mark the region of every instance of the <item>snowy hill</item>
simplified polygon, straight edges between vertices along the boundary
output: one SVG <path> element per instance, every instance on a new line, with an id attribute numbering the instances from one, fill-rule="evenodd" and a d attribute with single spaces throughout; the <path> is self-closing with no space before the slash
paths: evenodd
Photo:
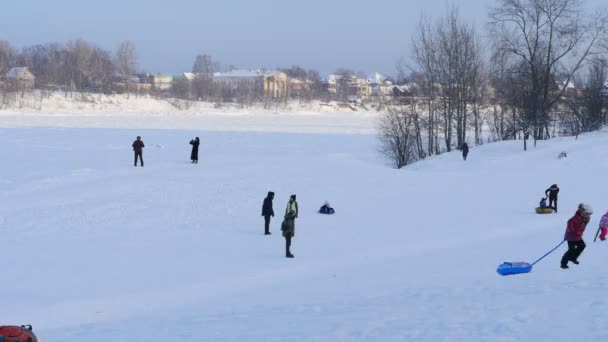
<path id="1" fill-rule="evenodd" d="M 608 276 L 602 271 L 608 253 L 606 244 L 591 242 L 600 218 L 607 207 L 604 177 L 608 168 L 608 133 L 604 132 L 540 143 L 537 148 L 523 153 L 520 142 L 506 142 L 473 148 L 466 163 L 454 152 L 398 170 L 391 169 L 376 155 L 376 137 L 364 134 L 300 134 L 262 131 L 267 126 L 252 118 L 253 131 L 229 132 L 215 126 L 199 131 L 133 128 L 128 120 L 115 119 L 117 128 L 92 129 L 56 127 L 75 123 L 62 120 L 52 128 L 32 128 L 29 121 L 0 130 L 2 173 L 0 177 L 0 233 L 5 280 L 0 284 L 1 301 L 0 320 L 3 324 L 32 324 L 41 341 L 269 341 L 603 341 L 608 335 L 603 326 L 608 301 L 603 294 L 608 286 Z M 584 236 L 588 244 L 579 264 L 566 271 L 558 268 L 565 246 L 535 266 L 531 274 L 507 277 L 496 275 L 496 266 L 503 261 L 533 261 L 562 240 L 566 223 L 579 202 L 589 202 L 596 210 Z M 292 250 L 296 259 L 284 259 L 284 243 L 279 230 L 281 213 L 290 194 L 297 193 L 300 211 Z M 558 215 L 536 215 L 533 211 L 545 189 L 555 182 L 561 187 Z M 262 201 L 267 191 L 276 191 L 272 236 L 263 236 Z M 130 144 L 137 134 L 147 143 L 144 152 L 145 168 L 133 168 Z M 190 165 L 188 140 L 197 135 L 201 138 L 200 164 Z M 325 200 L 330 200 L 338 212 L 332 217 L 315 213 Z M 298 130 L 319 132 L 315 118 L 302 118 Z M 561 151 L 568 151 L 567 159 L 556 158 Z"/>

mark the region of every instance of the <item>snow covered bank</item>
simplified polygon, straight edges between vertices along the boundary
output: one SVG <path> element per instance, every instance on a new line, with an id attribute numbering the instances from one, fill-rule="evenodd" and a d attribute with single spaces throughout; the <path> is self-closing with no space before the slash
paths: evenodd
<path id="1" fill-rule="evenodd" d="M 80 94 L 69 97 L 62 93 L 52 93 L 49 97 L 31 96 L 9 108 L 0 110 L 0 127 L 71 127 L 124 128 L 197 129 L 225 131 L 242 131 L 316 133 L 374 134 L 376 122 L 379 113 L 373 110 L 367 111 L 361 108 L 356 111 L 341 108 L 337 103 L 326 103 L 316 102 L 308 103 L 290 102 L 287 107 L 282 106 L 273 106 L 266 108 L 262 105 L 245 108 L 232 104 L 225 104 L 218 108 L 212 103 L 179 101 L 158 99 L 147 96 L 143 97 L 120 95 L 84 95 L 84 100 Z"/>
<path id="2" fill-rule="evenodd" d="M 608 337 L 603 322 L 608 303 L 604 293 L 608 283 L 604 268 L 608 245 L 591 242 L 600 215 L 608 206 L 605 195 L 605 175 L 608 168 L 608 134 L 600 133 L 540 143 L 536 149 L 523 153 L 520 142 L 508 142 L 472 148 L 467 163 L 456 153 L 445 154 L 398 171 L 388 167 L 377 157 L 375 136 L 369 135 L 121 129 L 0 128 L 0 159 L 4 164 L 0 180 L 0 231 L 3 265 L 10 270 L 0 285 L 1 300 L 0 323 L 32 323 L 42 342 L 111 340 L 260 341 L 599 341 Z M 581 258 L 581 264 L 565 271 L 558 268 L 563 248 L 539 263 L 528 276 L 499 277 L 494 270 L 501 261 L 532 261 L 561 240 L 568 219 L 582 200 L 596 208 L 585 236 L 589 246 Z M 297 193 L 300 208 L 293 248 L 295 260 L 285 260 L 283 242 L 279 232 L 280 216 L 290 193 Z M 536 215 L 533 211 L 545 188 L 552 183 L 560 184 L 560 213 L 553 215 Z M 271 236 L 264 236 L 260 208 L 267 190 L 277 192 Z M 144 152 L 145 168 L 133 168 L 130 144 L 137 134 L 147 143 Z M 189 165 L 189 138 L 201 136 L 200 165 Z M 327 198 L 338 212 L 330 217 L 315 213 Z M 566 159 L 556 158 L 564 150 L 569 152 Z"/>

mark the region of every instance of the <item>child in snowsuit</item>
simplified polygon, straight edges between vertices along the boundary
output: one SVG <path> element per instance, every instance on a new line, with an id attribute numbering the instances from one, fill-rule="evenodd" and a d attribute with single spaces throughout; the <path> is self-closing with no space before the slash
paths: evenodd
<path id="1" fill-rule="evenodd" d="M 570 260 L 575 264 L 579 264 L 578 258 L 586 247 L 586 245 L 582 237 L 587 224 L 593 211 L 589 205 L 580 203 L 577 211 L 573 217 L 567 222 L 567 228 L 564 239 L 568 241 L 568 251 L 562 256 L 560 268 L 565 269 L 569 268 L 567 264 Z"/>
<path id="2" fill-rule="evenodd" d="M 319 213 L 326 214 L 334 214 L 335 212 L 335 210 L 333 209 L 328 201 L 325 201 L 323 206 L 320 208 Z"/>
<path id="3" fill-rule="evenodd" d="M 547 198 L 542 198 L 540 201 L 539 206 L 542 210 L 543 209 L 547 208 L 546 199 Z"/>
<path id="4" fill-rule="evenodd" d="M 600 239 L 603 241 L 605 241 L 608 233 L 608 212 L 602 216 L 600 223 L 600 228 L 601 232 Z"/>

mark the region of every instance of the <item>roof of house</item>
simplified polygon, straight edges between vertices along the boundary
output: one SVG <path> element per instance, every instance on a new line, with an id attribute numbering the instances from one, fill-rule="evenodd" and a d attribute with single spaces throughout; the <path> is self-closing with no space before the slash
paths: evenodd
<path id="1" fill-rule="evenodd" d="M 27 67 L 12 67 L 6 75 L 7 78 L 17 78 L 21 73 L 26 72 L 30 74 L 31 74 L 28 69 Z"/>
<path id="2" fill-rule="evenodd" d="M 252 70 L 233 70 L 231 71 L 222 73 L 218 72 L 214 74 L 214 77 L 259 77 L 260 75 L 258 71 Z"/>

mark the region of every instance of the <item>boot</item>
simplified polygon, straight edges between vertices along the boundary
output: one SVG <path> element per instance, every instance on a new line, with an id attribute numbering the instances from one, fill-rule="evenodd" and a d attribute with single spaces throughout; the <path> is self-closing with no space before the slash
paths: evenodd
<path id="1" fill-rule="evenodd" d="M 566 265 L 561 265 L 560 267 L 563 269 L 567 269 L 570 268 Z"/>

